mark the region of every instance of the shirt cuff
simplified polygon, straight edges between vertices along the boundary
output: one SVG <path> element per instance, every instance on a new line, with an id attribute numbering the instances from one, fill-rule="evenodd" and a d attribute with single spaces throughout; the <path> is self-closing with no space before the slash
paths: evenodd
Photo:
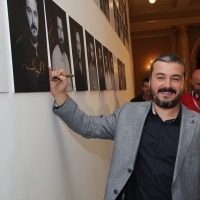
<path id="1" fill-rule="evenodd" d="M 64 105 L 67 99 L 66 99 L 64 103 L 62 105 L 58 106 L 56 103 L 56 101 L 54 101 L 54 109 L 58 109 Z"/>

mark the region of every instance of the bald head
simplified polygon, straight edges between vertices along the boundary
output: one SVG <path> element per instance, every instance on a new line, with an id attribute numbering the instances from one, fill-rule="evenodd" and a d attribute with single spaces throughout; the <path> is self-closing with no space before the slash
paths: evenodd
<path id="1" fill-rule="evenodd" d="M 200 69 L 197 70 L 196 69 L 192 75 L 192 80 L 191 81 L 193 88 L 196 92 L 196 93 L 200 95 Z"/>

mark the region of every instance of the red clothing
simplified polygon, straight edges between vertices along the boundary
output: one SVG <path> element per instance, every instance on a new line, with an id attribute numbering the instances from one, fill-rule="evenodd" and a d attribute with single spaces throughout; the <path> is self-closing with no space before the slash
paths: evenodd
<path id="1" fill-rule="evenodd" d="M 196 95 L 191 95 L 188 91 L 188 93 L 183 94 L 180 100 L 180 102 L 184 105 L 189 109 L 197 112 L 200 113 L 200 108 L 199 110 L 200 106 L 200 100 L 197 100 Z M 196 106 L 194 102 L 194 101 L 198 104 L 197 105 L 199 106 L 199 108 Z M 194 100 L 193 102 L 193 98 Z"/>

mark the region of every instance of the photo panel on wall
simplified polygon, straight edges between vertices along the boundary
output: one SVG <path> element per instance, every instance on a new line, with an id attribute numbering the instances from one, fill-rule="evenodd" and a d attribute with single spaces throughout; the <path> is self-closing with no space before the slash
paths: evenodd
<path id="1" fill-rule="evenodd" d="M 77 22 L 72 18 L 69 16 L 70 33 L 71 39 L 72 50 L 73 60 L 74 71 L 75 79 L 76 91 L 84 91 L 88 90 L 87 75 L 85 57 L 84 43 L 83 34 L 83 27 Z"/>
<path id="2" fill-rule="evenodd" d="M 125 69 L 125 65 L 122 61 L 122 64 L 123 76 L 124 88 L 122 89 L 126 90 L 126 78 Z"/>
<path id="3" fill-rule="evenodd" d="M 114 86 L 115 90 L 119 90 L 119 80 L 118 69 L 117 58 L 114 54 L 113 56 L 113 60 L 114 70 L 114 78 L 115 88 Z"/>
<path id="4" fill-rule="evenodd" d="M 111 76 L 109 62 L 109 55 L 108 50 L 104 45 L 103 47 L 103 55 L 104 61 L 105 77 L 105 82 L 106 90 L 111 90 L 113 89 L 112 86 Z"/>
<path id="5" fill-rule="evenodd" d="M 119 84 L 119 90 L 126 90 L 126 83 L 125 70 L 125 66 L 121 61 L 120 59 L 117 59 L 118 68 L 118 72 Z"/>
<path id="6" fill-rule="evenodd" d="M 110 21 L 110 17 L 109 4 L 109 0 L 99 0 L 100 2 L 100 8 L 108 20 L 109 21 Z"/>
<path id="7" fill-rule="evenodd" d="M 90 84 L 90 90 L 95 91 L 99 90 L 98 77 L 97 73 L 96 60 L 96 55 L 95 51 L 94 38 L 90 33 L 85 30 L 86 44 L 87 53 L 88 65 L 89 76 Z"/>
<path id="8" fill-rule="evenodd" d="M 13 71 L 15 92 L 43 92 L 50 91 L 49 81 L 48 60 L 47 52 L 46 33 L 45 26 L 44 7 L 43 0 L 31 1 L 32 0 L 21 1 L 7 0 L 10 31 L 11 46 L 12 54 Z"/>
<path id="9" fill-rule="evenodd" d="M 111 79 L 111 85 L 113 91 L 115 89 L 114 74 L 114 69 L 113 56 L 112 52 L 108 51 L 109 65 L 109 72 Z"/>
<path id="10" fill-rule="evenodd" d="M 67 74 L 71 74 L 71 66 L 70 57 L 69 46 L 68 33 L 66 16 L 66 12 L 62 9 L 54 2 L 51 0 L 45 0 L 46 16 L 47 23 L 48 37 L 50 53 L 51 63 L 53 70 L 63 69 L 66 73 Z M 68 91 L 73 91 L 72 78 L 67 78 L 68 83 L 67 90 Z"/>
<path id="11" fill-rule="evenodd" d="M 98 71 L 99 84 L 100 90 L 106 90 L 105 81 L 105 72 L 104 68 L 103 55 L 102 45 L 99 41 L 95 39 L 96 55 L 96 60 Z"/>

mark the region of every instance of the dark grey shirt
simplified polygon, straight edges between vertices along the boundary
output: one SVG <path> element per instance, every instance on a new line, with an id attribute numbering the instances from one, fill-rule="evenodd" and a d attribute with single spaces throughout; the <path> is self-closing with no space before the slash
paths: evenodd
<path id="1" fill-rule="evenodd" d="M 142 134 L 141 139 L 133 172 L 130 178 L 125 187 L 125 196 L 121 199 L 130 200 L 172 200 L 171 189 L 174 169 L 178 145 L 180 129 L 181 115 L 181 109 L 176 119 L 167 120 L 163 122 L 161 118 L 150 109 L 144 127 Z"/>

